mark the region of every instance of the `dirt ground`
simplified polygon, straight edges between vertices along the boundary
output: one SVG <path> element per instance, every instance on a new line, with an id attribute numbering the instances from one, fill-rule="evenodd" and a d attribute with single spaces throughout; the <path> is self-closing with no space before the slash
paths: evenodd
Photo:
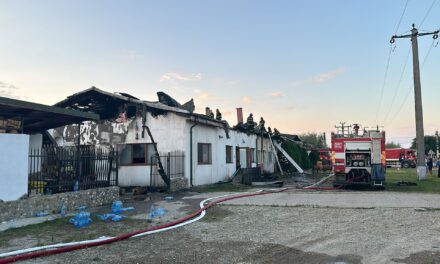
<path id="1" fill-rule="evenodd" d="M 405 208 L 338 208 L 295 206 L 270 206 L 224 205 L 214 207 L 207 212 L 207 216 L 200 221 L 181 228 L 139 238 L 135 238 L 108 245 L 92 248 L 26 261 L 22 263 L 209 263 L 377 263 L 439 263 L 440 255 L 440 211 L 435 209 Z M 0 251 L 4 252 L 19 248 L 87 238 L 94 238 L 104 235 L 115 235 L 167 222 L 194 211 L 202 198 L 183 193 L 170 202 L 163 201 L 161 196 L 153 198 L 153 201 L 126 201 L 126 206 L 133 205 L 138 209 L 127 214 L 129 218 L 117 223 L 104 223 L 96 221 L 89 227 L 77 230 L 67 223 L 66 219 L 57 220 L 53 222 L 0 233 Z M 152 202 L 166 209 L 167 213 L 163 218 L 147 220 L 147 212 Z M 206 196 L 217 196 L 214 192 Z M 180 199 L 185 196 L 190 199 Z M 102 208 L 98 210 L 109 210 Z"/>

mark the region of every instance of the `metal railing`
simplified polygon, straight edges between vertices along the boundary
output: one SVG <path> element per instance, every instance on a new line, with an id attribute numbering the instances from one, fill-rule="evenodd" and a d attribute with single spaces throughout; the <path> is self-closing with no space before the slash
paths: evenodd
<path id="1" fill-rule="evenodd" d="M 159 157 L 162 163 L 164 169 L 167 176 L 170 180 L 180 177 L 184 177 L 184 169 L 185 157 L 184 152 L 180 151 L 176 151 L 174 152 L 169 152 L 165 154 L 161 153 Z M 157 157 L 153 155 L 151 157 L 150 176 L 151 174 L 150 181 L 150 187 L 165 187 L 169 188 L 162 178 L 158 171 L 158 162 L 156 161 Z"/>
<path id="2" fill-rule="evenodd" d="M 37 193 L 44 194 L 48 194 L 113 186 L 118 185 L 118 154 L 116 150 L 93 146 L 69 147 L 62 147 L 47 145 L 40 148 L 31 149 L 29 155 L 29 168 L 28 195 Z"/>

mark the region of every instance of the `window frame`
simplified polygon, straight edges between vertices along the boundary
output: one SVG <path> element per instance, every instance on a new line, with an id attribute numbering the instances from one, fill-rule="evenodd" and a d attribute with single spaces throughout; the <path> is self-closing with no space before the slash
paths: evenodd
<path id="1" fill-rule="evenodd" d="M 154 150 L 152 154 L 148 152 L 148 147 L 151 145 L 153 145 L 153 143 L 128 143 L 126 144 L 120 144 L 122 145 L 126 145 L 126 147 L 130 147 L 131 157 L 130 162 L 131 163 L 120 164 L 120 166 L 148 166 L 155 165 L 158 163 L 154 162 L 152 164 L 149 157 L 152 155 L 155 155 Z M 144 151 L 145 162 L 141 163 L 135 163 L 133 162 L 134 150 L 133 146 L 135 145 L 143 145 L 145 146 Z"/>
<path id="2" fill-rule="evenodd" d="M 197 143 L 197 160 L 199 165 L 211 165 L 212 163 L 212 144 L 210 143 L 199 143 L 201 142 Z M 203 161 L 203 146 L 208 146 L 208 160 L 207 162 Z M 202 154 L 201 152 L 202 150 Z"/>
<path id="3" fill-rule="evenodd" d="M 226 156 L 226 164 L 232 164 L 233 162 L 233 146 L 229 145 L 227 145 L 225 146 Z M 229 148 L 229 152 L 228 150 Z"/>

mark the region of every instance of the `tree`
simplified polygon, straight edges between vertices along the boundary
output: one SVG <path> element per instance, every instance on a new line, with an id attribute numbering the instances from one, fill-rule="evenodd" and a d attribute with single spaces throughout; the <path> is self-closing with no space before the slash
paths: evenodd
<path id="1" fill-rule="evenodd" d="M 298 144 L 290 141 L 285 141 L 282 143 L 282 147 L 288 154 L 302 169 L 306 170 L 311 168 L 311 163 L 308 155 L 306 149 L 305 149 Z M 280 163 L 280 164 L 285 172 L 295 172 L 297 171 L 295 167 L 286 159 L 282 153 L 278 151 L 278 156 Z"/>
<path id="2" fill-rule="evenodd" d="M 314 132 L 309 132 L 298 136 L 301 140 L 303 142 L 310 145 L 314 148 L 326 148 L 327 146 L 326 142 L 325 142 L 323 134 L 319 134 Z"/>
<path id="3" fill-rule="evenodd" d="M 401 144 L 400 143 L 396 143 L 392 141 L 391 142 L 387 142 L 386 145 L 387 150 L 389 148 L 401 148 Z"/>
<path id="4" fill-rule="evenodd" d="M 425 147 L 425 154 L 427 155 L 429 150 L 437 151 L 436 150 L 436 137 L 434 136 L 429 135 L 425 135 L 424 139 Z M 417 147 L 416 142 L 416 138 L 414 138 L 411 145 L 411 149 L 416 149 Z"/>

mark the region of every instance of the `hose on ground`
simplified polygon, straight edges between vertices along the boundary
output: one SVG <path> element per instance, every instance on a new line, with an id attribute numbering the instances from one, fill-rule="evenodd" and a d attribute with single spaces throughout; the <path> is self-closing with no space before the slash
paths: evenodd
<path id="1" fill-rule="evenodd" d="M 206 210 L 215 205 L 229 200 L 241 198 L 281 192 L 289 190 L 286 188 L 267 191 L 261 191 L 252 193 L 248 193 L 221 198 L 206 205 L 200 203 L 201 207 L 200 209 L 191 214 L 174 221 L 162 225 L 149 228 L 150 229 L 141 230 L 125 234 L 119 236 L 102 239 L 98 239 L 90 241 L 74 242 L 76 244 L 65 246 L 58 244 L 58 248 L 50 248 L 50 246 L 47 246 L 48 250 L 44 250 L 38 249 L 38 251 L 10 256 L 0 259 L 0 264 L 12 263 L 17 261 L 52 255 L 87 248 L 108 244 L 127 239 L 131 237 L 136 237 L 168 230 L 174 226 L 178 227 L 185 222 L 193 222 L 201 219 L 204 215 Z M 207 199 L 207 200 L 214 199 L 214 198 Z"/>

